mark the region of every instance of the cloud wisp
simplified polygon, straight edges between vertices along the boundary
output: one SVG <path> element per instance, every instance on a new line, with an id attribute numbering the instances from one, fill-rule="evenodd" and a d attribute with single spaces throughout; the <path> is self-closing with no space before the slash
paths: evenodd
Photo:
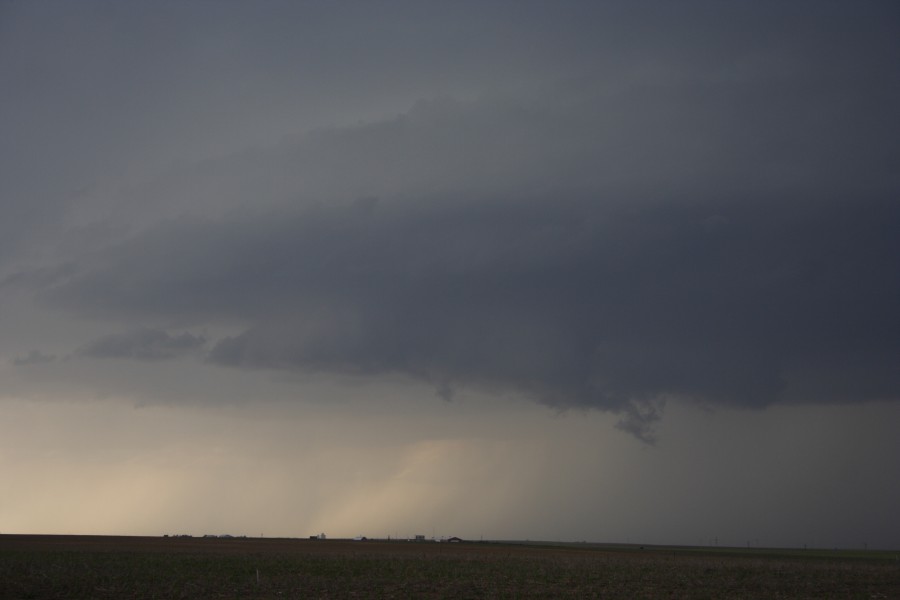
<path id="1" fill-rule="evenodd" d="M 37 365 L 51 363 L 56 360 L 56 356 L 51 354 L 46 354 L 37 350 L 32 350 L 24 356 L 18 356 L 12 359 L 12 364 L 18 367 L 22 366 Z"/>
<path id="2" fill-rule="evenodd" d="M 77 350 L 75 356 L 106 359 L 113 358 L 122 358 L 151 361 L 172 359 L 201 349 L 207 341 L 203 336 L 197 336 L 187 332 L 173 335 L 165 331 L 145 327 L 122 333 L 105 335 L 92 341 Z"/>

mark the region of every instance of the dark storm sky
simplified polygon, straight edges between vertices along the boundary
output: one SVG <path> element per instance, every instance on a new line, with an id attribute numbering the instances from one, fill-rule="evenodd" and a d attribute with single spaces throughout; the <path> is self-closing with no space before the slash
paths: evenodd
<path id="1" fill-rule="evenodd" d="M 854 445 L 896 418 L 900 387 L 900 170 L 900 9 L 892 2 L 737 2 L 219 3 L 7 2 L 0 5 L 0 158 L 7 167 L 0 183 L 0 293 L 4 391 L 9 413 L 109 403 L 109 415 L 133 405 L 212 419 L 227 405 L 236 428 L 246 411 L 287 410 L 299 423 L 310 410 L 353 429 L 384 413 L 392 423 L 474 423 L 494 419 L 557 420 L 537 456 L 554 456 L 566 435 L 559 418 L 594 422 L 579 445 L 608 437 L 636 452 L 671 452 L 701 428 L 763 431 L 786 418 L 799 427 L 827 414 L 826 441 Z M 530 482 L 523 450 L 497 450 L 513 433 L 487 429 L 468 443 L 426 427 L 405 453 L 383 441 L 372 442 L 387 463 L 451 444 L 450 489 L 462 490 L 468 467 L 485 451 Z M 534 521 L 560 510 L 537 504 L 505 525 L 504 535 L 527 537 Z M 754 453 L 730 446 L 719 469 L 756 467 Z M 832 451 L 800 461 L 826 483 L 833 463 Z M 601 468 L 574 449 L 577 466 L 562 488 Z M 865 525 L 896 545 L 898 534 L 875 511 Z M 875 443 L 869 458 L 896 474 L 896 455 Z M 54 432 L 95 430 L 70 417 L 57 416 Z M 900 498 L 897 474 L 879 483 L 874 473 L 862 485 L 888 486 L 887 498 Z M 373 477 L 371 484 L 395 499 L 397 474 Z M 670 539 L 687 534 L 656 525 L 634 534 Z M 642 459 L 625 453 L 616 482 Z M 325 438 L 322 452 L 350 452 L 336 440 Z M 286 465 L 295 454 L 280 447 L 269 451 Z M 766 489 L 787 476 L 774 465 Z M 434 494 L 432 519 L 448 518 Z M 142 455 L 162 456 L 163 448 L 151 445 Z M 495 475 L 470 475 L 488 487 Z M 688 477 L 665 484 L 687 490 Z"/>

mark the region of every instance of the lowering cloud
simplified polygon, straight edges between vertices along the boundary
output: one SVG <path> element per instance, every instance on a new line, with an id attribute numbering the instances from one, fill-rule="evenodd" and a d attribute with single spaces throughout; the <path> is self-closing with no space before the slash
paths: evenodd
<path id="1" fill-rule="evenodd" d="M 896 370 L 898 327 L 894 314 L 898 291 L 891 260 L 900 250 L 892 231 L 900 225 L 900 214 L 889 202 L 833 203 L 812 216 L 802 209 L 764 203 L 650 205 L 637 209 L 592 199 L 551 198 L 516 202 L 487 199 L 469 203 L 430 203 L 427 210 L 385 206 L 361 213 L 355 206 L 225 223 L 172 223 L 116 249 L 115 264 L 82 275 L 49 292 L 54 301 L 145 316 L 175 315 L 199 321 L 209 315 L 227 315 L 249 323 L 244 332 L 217 341 L 209 360 L 225 366 L 335 372 L 367 376 L 400 372 L 448 389 L 467 385 L 521 393 L 555 406 L 591 406 L 628 414 L 628 427 L 641 435 L 657 414 L 650 403 L 671 395 L 760 407 L 778 401 L 860 400 L 892 397 L 898 385 Z M 145 330 L 99 339 L 81 351 L 92 357 L 169 358 L 175 350 L 202 344 L 203 339 Z"/>

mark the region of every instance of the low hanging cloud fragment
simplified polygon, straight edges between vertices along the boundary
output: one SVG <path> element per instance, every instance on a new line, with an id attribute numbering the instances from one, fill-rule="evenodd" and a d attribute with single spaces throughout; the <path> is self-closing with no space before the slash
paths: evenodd
<path id="1" fill-rule="evenodd" d="M 37 350 L 31 350 L 26 356 L 18 356 L 12 359 L 11 363 L 15 366 L 27 366 L 51 363 L 56 360 L 56 356 L 51 354 L 46 354 Z"/>
<path id="2" fill-rule="evenodd" d="M 107 335 L 94 340 L 75 351 L 77 356 L 106 359 L 130 359 L 147 361 L 168 360 L 201 349 L 207 341 L 203 336 L 197 336 L 187 332 L 173 335 L 163 330 L 147 328 L 139 328 L 127 332 Z"/>

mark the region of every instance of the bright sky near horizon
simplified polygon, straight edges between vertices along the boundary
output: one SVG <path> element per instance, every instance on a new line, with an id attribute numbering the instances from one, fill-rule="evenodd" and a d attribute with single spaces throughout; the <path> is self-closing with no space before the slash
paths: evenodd
<path id="1" fill-rule="evenodd" d="M 153 2 L 0 1 L 0 476 L 0 533 L 168 534 L 438 536 L 687 544 L 900 548 L 900 138 L 900 5 L 889 1 L 332 2 Z"/>

